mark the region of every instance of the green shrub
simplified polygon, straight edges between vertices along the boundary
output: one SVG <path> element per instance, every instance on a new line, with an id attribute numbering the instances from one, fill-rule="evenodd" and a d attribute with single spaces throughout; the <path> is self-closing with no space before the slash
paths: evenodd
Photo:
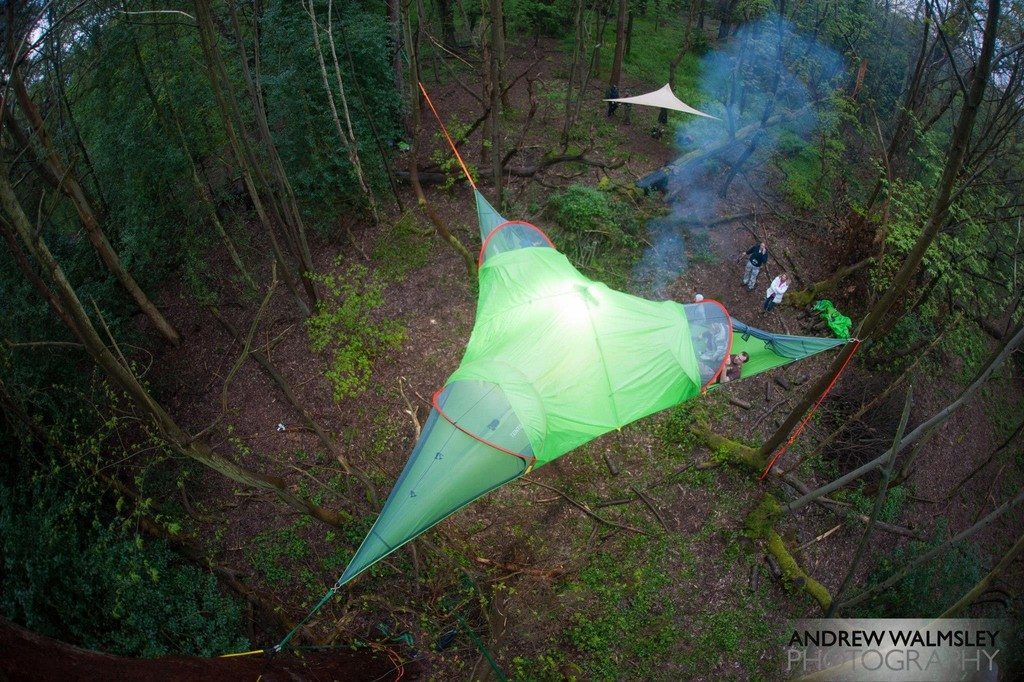
<path id="1" fill-rule="evenodd" d="M 634 249 L 640 244 L 634 235 L 639 224 L 635 210 L 610 192 L 580 184 L 574 184 L 563 191 L 552 196 L 548 208 L 558 229 L 556 244 L 578 266 L 585 267 L 593 265 L 596 260 L 615 250 Z"/>
<path id="2" fill-rule="evenodd" d="M 5 469 L 0 486 L 0 606 L 0 614 L 36 632 L 88 648 L 133 657 L 153 657 L 171 654 L 210 656 L 249 648 L 242 631 L 242 612 L 239 603 L 221 593 L 213 575 L 181 561 L 163 540 L 146 542 L 135 533 L 132 521 L 112 520 L 100 506 L 103 495 L 99 486 L 86 480 L 75 480 L 68 467 L 42 467 L 31 473 L 27 465 Z"/>
<path id="3" fill-rule="evenodd" d="M 398 349 L 406 337 L 404 327 L 396 321 L 376 319 L 375 311 L 383 304 L 383 287 L 365 266 L 356 265 L 345 268 L 339 258 L 334 261 L 335 272 L 310 275 L 311 279 L 324 287 L 326 293 L 318 303 L 316 313 L 305 322 L 312 349 L 317 352 L 329 351 L 331 358 L 324 376 L 331 382 L 335 402 L 356 395 L 366 390 L 371 376 L 373 360 L 387 349 Z"/>

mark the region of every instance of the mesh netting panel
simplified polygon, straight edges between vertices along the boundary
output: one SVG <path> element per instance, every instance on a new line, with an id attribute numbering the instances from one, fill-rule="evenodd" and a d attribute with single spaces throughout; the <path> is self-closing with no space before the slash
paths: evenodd
<path id="1" fill-rule="evenodd" d="M 683 305 L 689 325 L 689 333 L 697 359 L 702 384 L 707 384 L 718 371 L 729 352 L 731 335 L 731 321 L 724 308 L 716 302 Z"/>
<path id="2" fill-rule="evenodd" d="M 552 247 L 551 243 L 541 230 L 527 223 L 519 222 L 508 222 L 489 235 L 483 246 L 480 262 L 484 262 L 490 257 L 500 253 L 517 249 L 532 247 Z"/>
<path id="3" fill-rule="evenodd" d="M 343 580 L 348 580 L 463 506 L 491 490 L 521 475 L 525 470 L 531 457 L 531 449 L 524 432 L 500 389 L 486 382 L 460 381 L 449 385 L 437 399 L 437 404 L 456 425 L 432 410 L 411 456 L 388 498 L 380 515 L 343 575 Z M 493 445 L 523 454 L 525 459 L 502 451 Z"/>

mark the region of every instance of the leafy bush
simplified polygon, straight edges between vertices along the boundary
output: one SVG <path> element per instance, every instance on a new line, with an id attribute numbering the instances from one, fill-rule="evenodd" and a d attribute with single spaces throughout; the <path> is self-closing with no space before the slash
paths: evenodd
<path id="1" fill-rule="evenodd" d="M 527 32 L 535 36 L 541 35 L 558 37 L 564 34 L 567 25 L 571 25 L 573 19 L 574 3 L 568 0 L 506 0 L 503 9 L 507 33 L 511 35 L 522 32 Z"/>
<path id="2" fill-rule="evenodd" d="M 110 520 L 98 503 L 104 498 L 98 485 L 82 479 L 75 480 L 69 469 L 54 464 L 31 473 L 27 465 L 5 468 L 0 484 L 0 568 L 4 578 L 0 583 L 0 614 L 41 634 L 90 648 L 127 656 L 148 657 L 176 654 L 210 656 L 249 647 L 242 631 L 241 608 L 236 601 L 220 593 L 214 576 L 180 561 L 164 541 L 145 542 L 134 532 L 132 523 Z"/>
<path id="3" fill-rule="evenodd" d="M 439 167 L 445 176 L 445 181 L 438 186 L 442 190 L 447 191 L 466 178 L 457 157 L 451 153 L 447 140 L 442 133 L 438 132 L 434 134 L 435 148 L 431 156 L 431 162 Z M 456 117 L 450 117 L 446 125 L 450 135 L 457 145 L 464 142 L 471 126 Z M 466 164 L 466 169 L 473 180 L 478 181 L 480 177 L 480 173 L 477 167 L 471 162 L 467 162 L 463 159 Z M 484 140 L 483 145 L 489 149 L 491 145 L 490 140 Z"/>
<path id="4" fill-rule="evenodd" d="M 335 402 L 360 393 L 367 389 L 371 375 L 373 359 L 387 349 L 398 349 L 406 337 L 402 324 L 392 320 L 376 320 L 374 313 L 383 303 L 383 287 L 365 266 L 357 265 L 345 268 L 339 258 L 333 262 L 337 272 L 310 275 L 311 279 L 326 288 L 326 295 L 318 302 L 316 313 L 305 322 L 312 349 L 317 352 L 330 351 L 331 358 L 325 375 L 331 383 Z"/>
<path id="5" fill-rule="evenodd" d="M 901 485 L 891 486 L 887 491 L 886 496 L 879 514 L 879 521 L 886 523 L 897 523 L 908 495 L 907 487 Z M 864 495 L 861 489 L 850 493 L 847 497 L 853 504 L 857 511 L 863 515 L 870 516 L 874 510 L 875 497 Z"/>
<path id="6" fill-rule="evenodd" d="M 560 249 L 579 265 L 587 266 L 602 253 L 617 248 L 635 248 L 640 243 L 633 235 L 638 226 L 637 213 L 609 192 L 579 184 L 573 184 L 565 190 L 552 196 L 549 206 L 554 221 L 560 229 L 557 242 Z"/>

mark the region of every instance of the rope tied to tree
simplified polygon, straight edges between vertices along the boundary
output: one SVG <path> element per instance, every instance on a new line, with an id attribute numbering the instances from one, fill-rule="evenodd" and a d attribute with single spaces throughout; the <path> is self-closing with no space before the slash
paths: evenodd
<path id="1" fill-rule="evenodd" d="M 454 141 L 450 135 L 427 92 L 421 81 L 417 83 L 430 109 L 438 123 L 455 156 L 461 167 L 467 180 L 475 191 L 477 188 L 466 165 L 461 156 Z"/>

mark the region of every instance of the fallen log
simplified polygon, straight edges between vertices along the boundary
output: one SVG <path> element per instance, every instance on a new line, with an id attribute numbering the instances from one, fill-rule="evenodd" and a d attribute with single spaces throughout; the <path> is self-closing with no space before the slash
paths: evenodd
<path id="1" fill-rule="evenodd" d="M 740 407 L 744 409 L 751 409 L 751 403 L 734 396 L 729 396 L 729 402 L 734 405 Z"/>
<path id="2" fill-rule="evenodd" d="M 564 568 L 560 566 L 550 569 L 541 569 L 504 562 L 501 562 L 482 557 L 475 557 L 476 563 L 485 566 L 493 567 L 513 573 L 520 573 L 545 578 L 552 578 L 564 572 Z"/>

